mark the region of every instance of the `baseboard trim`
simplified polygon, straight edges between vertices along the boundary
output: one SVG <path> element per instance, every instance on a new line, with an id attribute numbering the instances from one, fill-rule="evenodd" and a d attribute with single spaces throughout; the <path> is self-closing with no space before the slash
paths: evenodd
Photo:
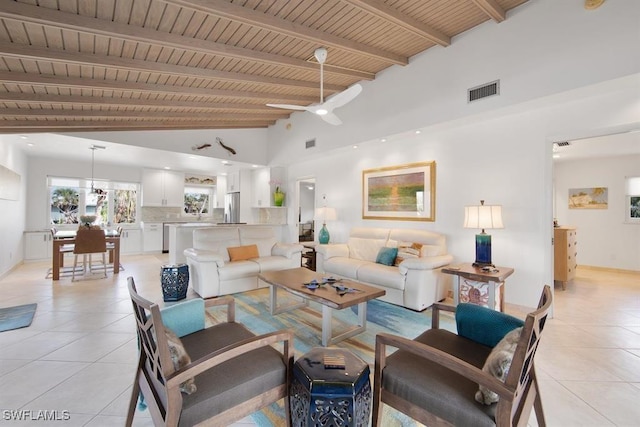
<path id="1" fill-rule="evenodd" d="M 636 270 L 630 270 L 613 268 L 596 266 L 579 265 L 577 270 L 581 269 L 594 270 L 598 271 L 611 272 L 617 273 L 634 274 L 640 274 L 640 271 Z"/>

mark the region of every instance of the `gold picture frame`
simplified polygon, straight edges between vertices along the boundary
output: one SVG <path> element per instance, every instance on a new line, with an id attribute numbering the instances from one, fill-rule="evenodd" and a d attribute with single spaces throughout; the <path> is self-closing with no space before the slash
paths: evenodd
<path id="1" fill-rule="evenodd" d="M 362 219 L 398 220 L 409 221 L 435 221 L 436 161 L 428 161 L 374 169 L 362 170 Z"/>

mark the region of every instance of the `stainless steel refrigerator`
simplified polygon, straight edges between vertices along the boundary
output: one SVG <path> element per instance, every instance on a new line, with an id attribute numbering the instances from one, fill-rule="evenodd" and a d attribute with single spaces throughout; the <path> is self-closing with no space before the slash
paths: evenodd
<path id="1" fill-rule="evenodd" d="M 240 192 L 233 192 L 225 194 L 225 202 L 224 209 L 225 207 L 224 220 L 225 223 L 240 223 Z"/>

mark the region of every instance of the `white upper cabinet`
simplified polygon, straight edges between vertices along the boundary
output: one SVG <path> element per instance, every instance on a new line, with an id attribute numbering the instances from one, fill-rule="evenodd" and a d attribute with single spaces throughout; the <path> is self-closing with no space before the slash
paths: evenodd
<path id="1" fill-rule="evenodd" d="M 166 170 L 144 169 L 142 183 L 142 206 L 184 207 L 184 173 Z"/>

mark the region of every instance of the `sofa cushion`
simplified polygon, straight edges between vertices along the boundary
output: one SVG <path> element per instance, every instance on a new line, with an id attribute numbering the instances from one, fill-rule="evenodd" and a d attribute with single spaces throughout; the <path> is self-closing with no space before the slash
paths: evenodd
<path id="1" fill-rule="evenodd" d="M 382 228 L 366 228 L 355 228 L 351 230 L 347 244 L 349 248 L 349 257 L 366 261 L 375 262 L 379 249 L 386 246 L 389 230 Z"/>
<path id="2" fill-rule="evenodd" d="M 254 258 L 259 258 L 258 247 L 254 244 L 252 245 L 241 246 L 233 247 L 229 247 L 227 248 L 230 259 L 230 261 L 234 261 L 247 260 Z"/>
<path id="3" fill-rule="evenodd" d="M 248 277 L 252 277 L 259 274 L 259 265 L 252 261 L 246 260 L 241 261 L 228 262 L 223 267 L 219 267 L 218 270 L 219 277 L 221 281 L 226 280 L 231 280 L 235 279 Z"/>
<path id="4" fill-rule="evenodd" d="M 400 242 L 407 242 L 418 243 L 422 245 L 421 257 L 444 255 L 446 254 L 446 239 L 444 235 L 426 230 L 408 229 L 391 229 L 389 233 L 389 242 L 386 246 L 398 246 Z"/>
<path id="5" fill-rule="evenodd" d="M 405 286 L 405 276 L 401 274 L 398 267 L 385 265 L 374 263 L 366 263 L 358 268 L 357 272 L 357 276 L 354 277 L 356 280 L 376 285 L 394 289 L 404 290 Z"/>
<path id="6" fill-rule="evenodd" d="M 342 257 L 334 257 L 330 258 L 324 262 L 324 269 L 327 273 L 331 273 L 336 274 L 343 277 L 349 278 L 356 279 L 358 269 L 362 266 L 367 264 L 370 262 L 357 259 Z"/>
<path id="7" fill-rule="evenodd" d="M 272 255 L 272 248 L 278 242 L 273 227 L 241 227 L 239 232 L 240 236 L 241 245 L 248 245 L 255 244 L 258 248 L 259 256 L 262 257 Z"/>
<path id="8" fill-rule="evenodd" d="M 397 252 L 397 256 L 395 260 L 394 265 L 398 266 L 403 260 L 410 258 L 417 258 L 421 256 L 422 245 L 421 243 L 407 242 L 398 242 Z"/>
<path id="9" fill-rule="evenodd" d="M 292 263 L 292 259 L 281 256 L 267 256 L 253 259 L 252 261 L 258 264 L 260 272 L 275 271 L 293 268 Z"/>
<path id="10" fill-rule="evenodd" d="M 395 248 L 384 247 L 380 249 L 376 258 L 376 263 L 385 265 L 389 266 L 393 265 L 399 250 Z"/>
<path id="11" fill-rule="evenodd" d="M 193 230 L 193 247 L 197 249 L 202 249 L 217 252 L 222 256 L 224 261 L 228 261 L 230 260 L 227 247 L 240 246 L 240 241 L 238 229 L 237 227 L 213 227 L 209 228 L 201 228 Z"/>

